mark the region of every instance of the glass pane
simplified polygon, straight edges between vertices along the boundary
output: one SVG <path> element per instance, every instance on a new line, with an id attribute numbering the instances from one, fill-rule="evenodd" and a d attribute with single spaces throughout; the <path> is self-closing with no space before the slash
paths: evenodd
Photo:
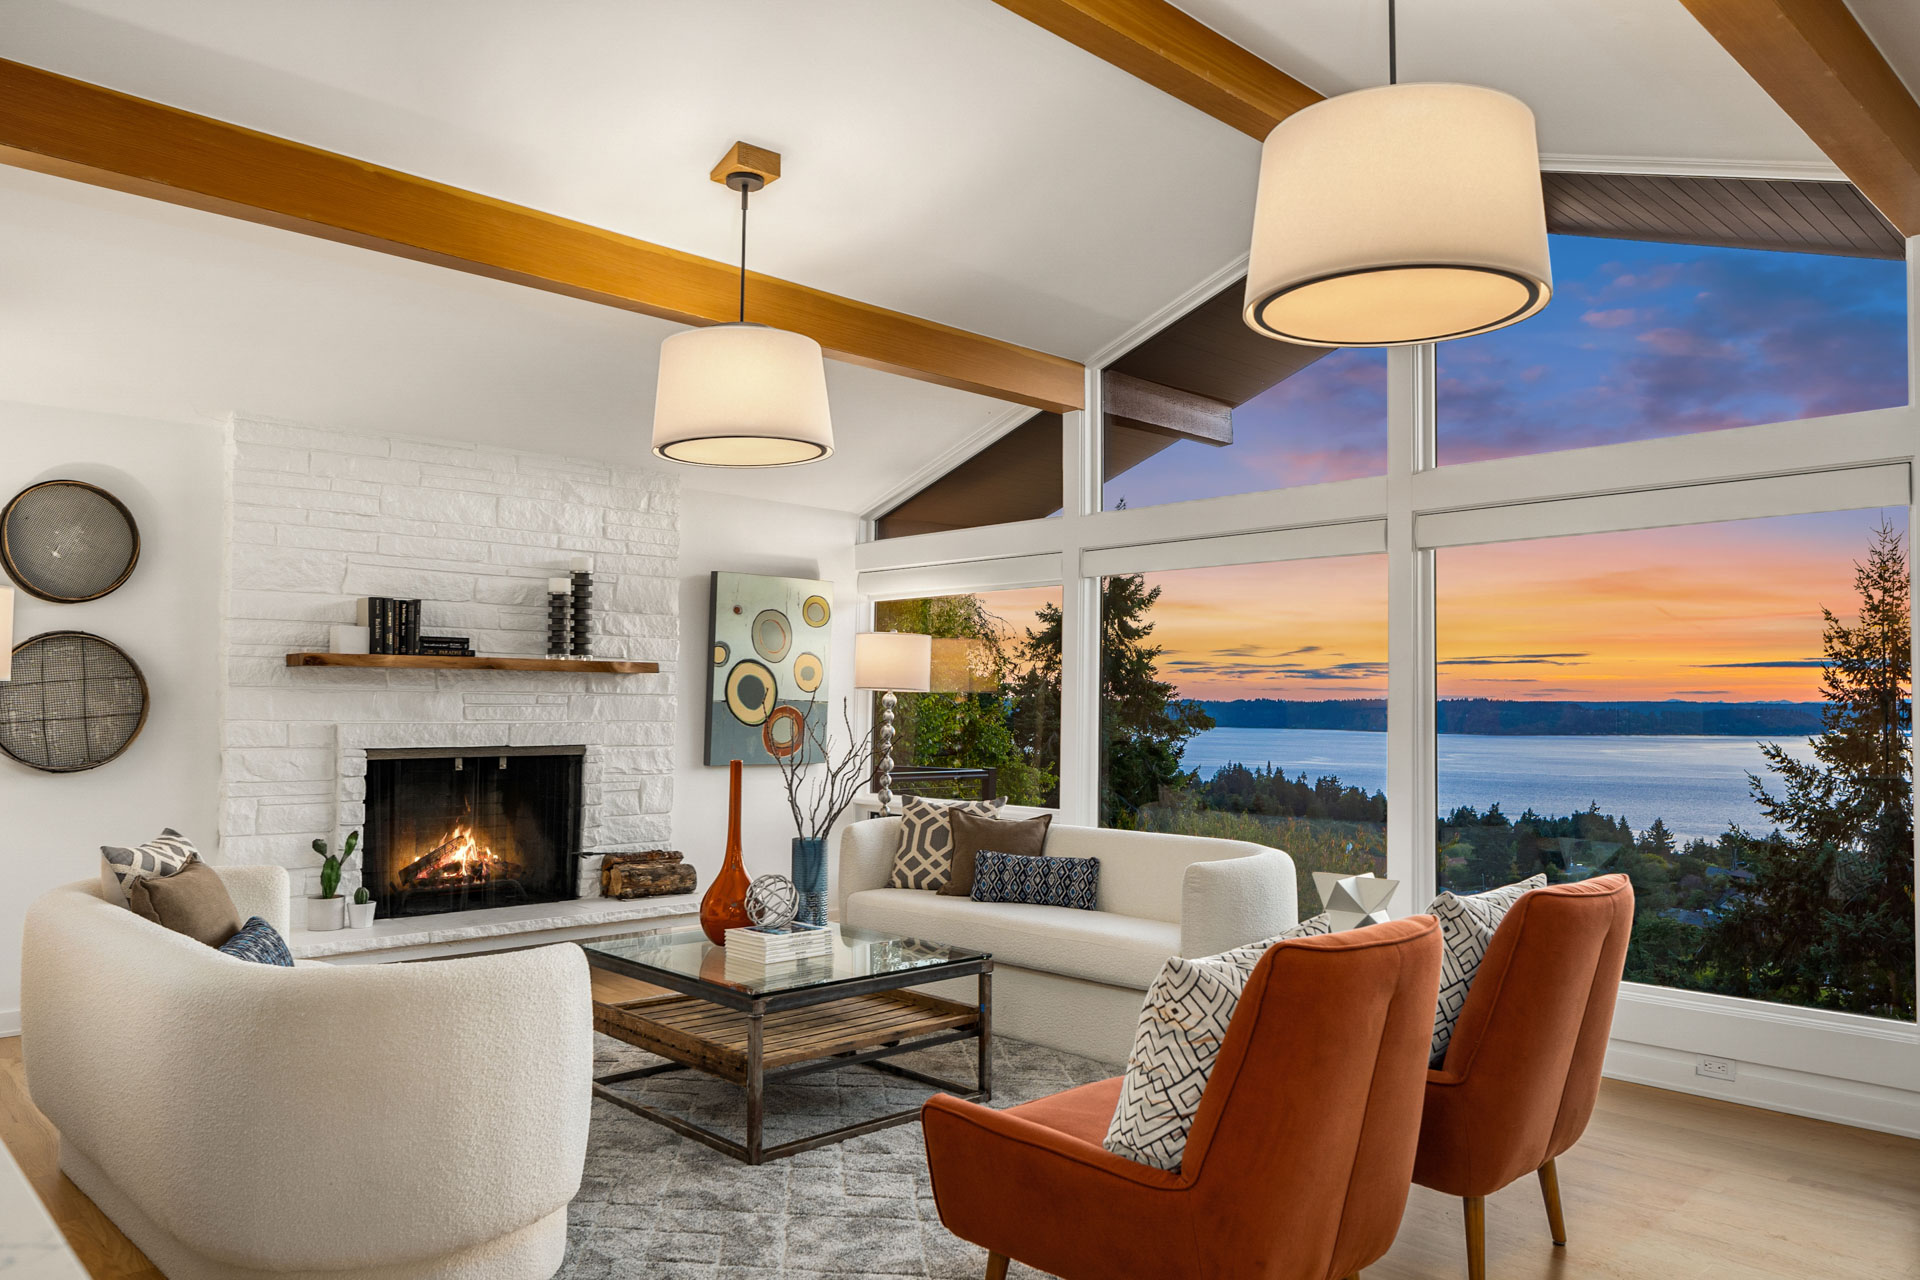
<path id="1" fill-rule="evenodd" d="M 1469 893 L 1543 872 L 1555 883 L 1619 871 L 1634 882 L 1637 916 L 1626 976 L 1636 981 L 1911 1020 L 1915 1013 L 1909 606 L 1905 508 L 1788 517 L 1443 550 L 1437 553 L 1439 883 Z"/>
<path id="2" fill-rule="evenodd" d="M 1241 494 L 1384 473 L 1386 468 L 1386 363 L 1384 351 L 1360 349 L 1330 351 L 1274 341 L 1250 330 L 1239 316 L 1243 284 L 1236 284 L 1123 355 L 1103 370 L 1105 481 L 1102 506 L 1114 509 Z"/>
<path id="3" fill-rule="evenodd" d="M 1059 757 L 1060 587 L 1049 587 L 876 603 L 874 629 L 933 635 L 932 692 L 897 695 L 893 792 L 950 798 L 1003 796 L 1010 804 L 1052 807 L 1058 805 Z M 880 695 L 875 694 L 875 725 L 880 723 Z"/>
<path id="4" fill-rule="evenodd" d="M 1873 409 L 1907 404 L 1906 266 L 1897 261 L 1553 235 L 1551 242 L 1556 295 L 1544 312 L 1511 328 L 1438 345 L 1438 461 L 1454 463 Z"/>
<path id="5" fill-rule="evenodd" d="M 1036 413 L 877 519 L 876 536 L 881 539 L 1045 518 L 1061 513 L 1063 497 L 1063 418 L 1058 413 Z"/>
<path id="6" fill-rule="evenodd" d="M 1282 848 L 1295 860 L 1302 916 L 1320 909 L 1311 874 L 1315 870 L 1386 873 L 1386 557 L 1367 556 L 1114 576 L 1103 580 L 1101 825 L 1246 840 Z"/>
<path id="7" fill-rule="evenodd" d="M 937 944 L 832 922 L 822 928 L 829 936 L 829 953 L 773 966 L 757 965 L 709 941 L 701 930 L 692 928 L 600 938 L 582 944 L 591 962 L 623 973 L 629 965 L 753 995 L 773 994 L 977 960 L 983 954 L 966 948 Z M 603 956 L 610 964 L 598 964 Z"/>

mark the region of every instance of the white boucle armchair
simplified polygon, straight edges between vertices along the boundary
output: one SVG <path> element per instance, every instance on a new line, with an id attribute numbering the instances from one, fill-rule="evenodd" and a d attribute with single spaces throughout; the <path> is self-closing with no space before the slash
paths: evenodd
<path id="1" fill-rule="evenodd" d="M 23 1052 L 30 1096 L 61 1133 L 61 1168 L 171 1280 L 531 1278 L 552 1276 L 565 1254 L 566 1207 L 580 1185 L 589 1120 L 592 1037 L 588 970 L 579 947 L 559 946 L 417 964 L 278 968 L 239 961 L 109 903 L 93 880 L 51 891 L 28 909 L 23 946 Z M 279 867 L 217 868 L 241 912 L 287 929 L 288 875 Z"/>
<path id="2" fill-rule="evenodd" d="M 1045 848 L 1047 855 L 1100 858 L 1096 911 L 1015 904 L 988 904 L 926 891 L 888 888 L 902 819 L 890 816 L 854 823 L 843 830 L 835 896 L 840 922 L 994 953 L 994 1027 L 1009 1036 L 1114 1062 L 1127 1058 L 1146 991 L 1169 956 L 1207 956 L 1280 933 L 1298 922 L 1294 864 L 1285 852 L 1242 841 L 1053 824 Z M 942 995 L 969 995 L 955 984 L 943 984 Z"/>

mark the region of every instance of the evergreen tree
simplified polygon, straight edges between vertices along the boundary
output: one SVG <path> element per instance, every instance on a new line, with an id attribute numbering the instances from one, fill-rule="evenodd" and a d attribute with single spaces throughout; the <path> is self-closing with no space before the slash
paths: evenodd
<path id="1" fill-rule="evenodd" d="M 1158 678 L 1157 661 L 1163 649 L 1149 642 L 1155 625 L 1147 618 L 1161 590 L 1147 587 L 1141 575 L 1115 575 L 1104 579 L 1102 594 L 1100 713 L 1103 759 L 1101 801 L 1102 822 L 1112 826 L 1135 826 L 1140 808 L 1159 799 L 1163 789 L 1177 788 L 1186 780 L 1180 767 L 1180 748 L 1195 734 L 1214 727 L 1212 718 L 1198 703 L 1179 698 L 1175 686 Z M 1063 637 L 1061 609 L 1050 605 L 1038 611 L 1039 629 L 1029 635 L 1025 657 L 1033 688 L 1016 699 L 1025 714 L 1051 717 L 1050 724 L 1058 726 L 1058 689 Z"/>
<path id="2" fill-rule="evenodd" d="M 1855 579 L 1860 611 L 1851 624 L 1824 609 L 1824 731 L 1812 740 L 1813 761 L 1798 761 L 1775 743 L 1763 747 L 1778 793 L 1758 776 L 1749 776 L 1756 801 L 1776 831 L 1764 839 L 1736 831 L 1737 852 L 1754 874 L 1751 886 L 1708 934 L 1703 956 L 1713 964 L 1719 988 L 1733 993 L 1910 1020 L 1915 1016 L 1914 857 L 1910 741 L 1911 645 L 1908 560 L 1899 532 L 1883 525 Z"/>

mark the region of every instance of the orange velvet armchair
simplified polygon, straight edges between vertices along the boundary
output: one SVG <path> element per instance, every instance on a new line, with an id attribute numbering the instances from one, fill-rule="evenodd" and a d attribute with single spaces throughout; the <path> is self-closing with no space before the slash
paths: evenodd
<path id="1" fill-rule="evenodd" d="M 1181 1171 L 1167 1172 L 1112 1155 L 1101 1146 L 1120 1092 L 1119 1077 L 1000 1112 L 942 1095 L 925 1104 L 922 1127 L 941 1220 L 952 1232 L 989 1250 L 987 1276 L 999 1280 L 1012 1257 L 1067 1280 L 1340 1280 L 1381 1257 L 1395 1237 L 1410 1187 L 1441 952 L 1438 926 L 1432 917 L 1418 916 L 1357 931 L 1278 943 L 1262 958 L 1242 993 L 1191 1131 Z"/>
<path id="2" fill-rule="evenodd" d="M 1502 920 L 1484 956 L 1453 1033 L 1442 1069 L 1429 1072 L 1414 1181 L 1464 1201 L 1470 1280 L 1485 1277 L 1484 1198 L 1528 1173 L 1538 1173 L 1555 1246 L 1566 1242 L 1554 1161 L 1580 1138 L 1593 1111 L 1633 919 L 1633 892 L 1626 876 L 1611 875 L 1523 894 Z"/>

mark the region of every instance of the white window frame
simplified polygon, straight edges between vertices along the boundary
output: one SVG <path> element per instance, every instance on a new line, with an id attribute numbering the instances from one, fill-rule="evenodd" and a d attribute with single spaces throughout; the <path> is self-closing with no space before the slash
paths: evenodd
<path id="1" fill-rule="evenodd" d="M 1057 565 L 1063 612 L 1061 820 L 1091 826 L 1098 819 L 1098 610 L 1101 574 L 1386 551 L 1388 584 L 1388 873 L 1404 882 L 1392 906 L 1400 914 L 1422 908 L 1435 891 L 1436 789 L 1434 587 L 1435 548 L 1902 503 L 1909 507 L 1909 550 L 1920 533 L 1910 491 L 1920 443 L 1920 237 L 1908 241 L 1908 405 L 1872 411 L 1443 466 L 1436 463 L 1435 348 L 1396 348 L 1388 352 L 1388 470 L 1383 476 L 1114 511 L 1101 511 L 1101 363 L 1173 321 L 1235 273 L 1234 267 L 1088 364 L 1085 412 L 1065 414 L 1063 511 L 1055 518 L 861 543 L 855 554 L 864 598 L 1043 585 L 1036 577 Z M 1629 983 L 1623 988 L 1608 1065 L 1609 1074 L 1920 1135 L 1920 1025 Z M 1694 1085 L 1694 1054 L 1734 1058 L 1747 1073 L 1735 1087 Z"/>

